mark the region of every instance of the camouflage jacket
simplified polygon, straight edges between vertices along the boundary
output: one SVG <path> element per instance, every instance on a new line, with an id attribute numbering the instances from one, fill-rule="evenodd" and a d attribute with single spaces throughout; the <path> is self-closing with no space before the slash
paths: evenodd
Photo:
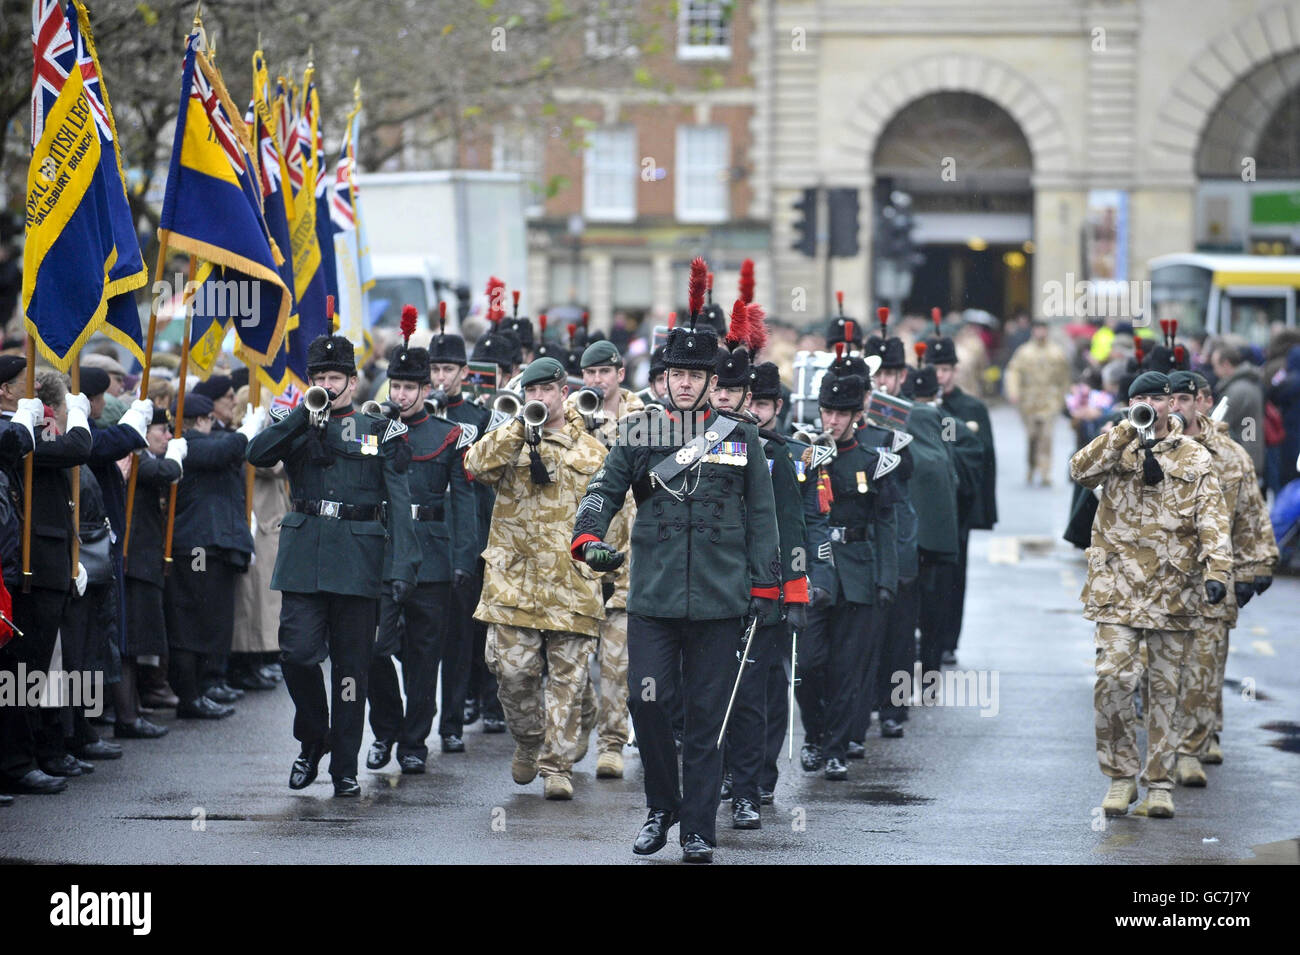
<path id="1" fill-rule="evenodd" d="M 631 529 L 636 516 L 636 505 L 633 495 L 629 490 L 624 506 L 612 521 L 608 534 L 607 543 L 628 555 L 618 570 L 604 576 L 604 581 L 615 585 L 614 593 L 605 604 L 607 609 L 626 609 L 631 565 L 630 545 Z M 618 421 L 627 415 L 644 410 L 645 404 L 638 395 L 624 388 L 620 390 L 620 399 L 617 414 L 613 419 L 606 417 L 592 433 L 608 450 L 618 439 Z M 570 394 L 565 403 L 566 413 L 585 430 L 585 423 L 576 408 L 576 392 Z"/>
<path id="2" fill-rule="evenodd" d="M 484 552 L 485 572 L 481 598 L 473 616 L 483 622 L 596 636 L 604 615 L 598 576 L 569 557 L 570 534 L 589 478 L 602 467 L 606 449 L 571 417 L 560 430 L 545 430 L 538 451 L 552 482 L 541 486 L 532 483 L 523 423 L 515 418 L 490 431 L 468 450 L 464 464 L 473 479 L 496 490 L 487 548 Z"/>
<path id="3" fill-rule="evenodd" d="M 1211 453 L 1213 465 L 1221 487 L 1230 524 L 1230 541 L 1232 549 L 1234 581 L 1252 581 L 1257 577 L 1270 575 L 1279 556 L 1268 512 L 1256 480 L 1253 462 L 1247 449 L 1231 438 L 1227 422 L 1212 423 L 1205 415 L 1198 415 L 1201 431 L 1194 439 Z M 1230 627 L 1236 624 L 1237 610 L 1235 595 L 1230 588 L 1227 598 L 1219 604 L 1206 609 L 1206 616 L 1226 621 Z"/>
<path id="4" fill-rule="evenodd" d="M 1008 398 L 1017 401 L 1022 415 L 1058 415 L 1062 409 L 1065 396 L 1071 384 L 1071 374 L 1068 359 L 1060 347 L 1050 340 L 1039 345 L 1031 339 L 1019 347 L 1012 356 L 1006 368 L 1005 388 Z"/>
<path id="5" fill-rule="evenodd" d="M 1093 440 L 1070 459 L 1071 476 L 1079 485 L 1103 488 L 1092 530 L 1091 547 L 1087 548 L 1088 576 L 1081 597 L 1087 619 L 1139 628 L 1193 630 L 1205 608 L 1204 579 L 1220 580 L 1231 591 L 1231 551 L 1228 514 L 1209 453 L 1194 441 L 1173 433 L 1154 444 L 1153 453 L 1166 476 L 1152 487 L 1143 483 L 1142 461 L 1145 454 L 1136 440 L 1137 432 L 1127 420 Z"/>

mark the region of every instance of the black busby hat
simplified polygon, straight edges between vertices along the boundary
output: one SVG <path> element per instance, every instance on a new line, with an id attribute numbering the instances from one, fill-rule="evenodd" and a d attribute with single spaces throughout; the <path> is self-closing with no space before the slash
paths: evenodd
<path id="1" fill-rule="evenodd" d="M 733 306 L 730 324 L 724 344 L 725 348 L 720 351 L 718 361 L 718 386 L 728 388 L 743 387 L 751 384 L 751 372 L 750 353 L 752 336 L 750 326 L 751 314 L 756 312 L 758 320 L 762 321 L 762 310 L 760 306 L 748 304 L 742 299 L 737 299 Z"/>
<path id="2" fill-rule="evenodd" d="M 931 364 L 921 368 L 911 369 L 908 374 L 908 382 L 905 390 L 909 390 L 914 397 L 921 398 L 931 398 L 938 394 L 939 387 L 936 370 Z"/>
<path id="3" fill-rule="evenodd" d="M 652 379 L 658 375 L 667 371 L 666 366 L 664 363 L 664 357 L 665 345 L 660 345 L 652 350 L 649 365 L 649 377 Z"/>
<path id="4" fill-rule="evenodd" d="M 864 379 L 855 374 L 838 374 L 830 370 L 822 377 L 818 399 L 819 407 L 837 410 L 861 410 L 865 401 L 866 387 Z"/>
<path id="5" fill-rule="evenodd" d="M 583 348 L 573 348 L 566 351 L 563 362 L 567 375 L 574 377 L 581 377 L 582 373 L 582 360 Z"/>
<path id="6" fill-rule="evenodd" d="M 397 344 L 389 351 L 387 375 L 390 380 L 410 381 L 425 384 L 431 380 L 431 366 L 429 352 L 424 348 L 412 347 L 407 344 Z"/>
<path id="7" fill-rule="evenodd" d="M 758 399 L 768 399 L 775 400 L 781 398 L 781 385 L 779 368 L 774 362 L 766 361 L 753 366 L 750 386 L 752 397 Z"/>
<path id="8" fill-rule="evenodd" d="M 534 350 L 534 329 L 530 318 L 518 315 L 520 290 L 512 290 L 512 297 L 513 304 L 511 317 L 501 323 L 501 330 L 513 334 L 520 342 L 523 349 Z"/>
<path id="9" fill-rule="evenodd" d="M 467 358 L 464 339 L 459 335 L 450 335 L 445 332 L 445 325 L 447 302 L 439 302 L 439 333 L 431 338 L 428 348 L 428 352 L 430 364 L 439 363 L 447 363 L 463 365 L 467 364 Z"/>
<path id="10" fill-rule="evenodd" d="M 692 260 L 689 288 L 690 324 L 686 327 L 675 327 L 669 332 L 664 351 L 664 363 L 666 368 L 698 369 L 712 372 L 716 370 L 718 338 L 712 327 L 697 327 L 696 323 L 702 311 L 707 267 L 702 258 Z"/>
<path id="11" fill-rule="evenodd" d="M 519 345 L 518 341 L 511 336 L 500 333 L 493 329 L 482 336 L 475 344 L 472 355 L 472 360 L 479 361 L 493 362 L 500 366 L 510 367 L 516 364 L 515 355 Z"/>
<path id="12" fill-rule="evenodd" d="M 902 339 L 897 337 L 892 337 L 884 340 L 878 353 L 881 359 L 881 368 L 888 369 L 900 369 L 907 366 L 905 345 Z"/>
<path id="13" fill-rule="evenodd" d="M 827 348 L 832 347 L 839 342 L 849 343 L 862 340 L 856 319 L 844 315 L 843 296 L 843 291 L 837 291 L 836 295 L 838 314 L 831 320 L 826 332 L 826 338 Z"/>
<path id="14" fill-rule="evenodd" d="M 930 311 L 934 328 L 934 336 L 928 340 L 925 356 L 925 363 L 930 365 L 941 364 L 956 364 L 958 360 L 954 342 L 950 337 L 942 335 L 941 329 L 942 313 L 940 308 L 935 307 Z"/>
<path id="15" fill-rule="evenodd" d="M 339 335 L 320 335 L 309 344 L 307 355 L 307 370 L 309 376 L 328 371 L 337 371 L 349 375 L 356 374 L 354 347 L 347 338 Z"/>
<path id="16" fill-rule="evenodd" d="M 733 352 L 723 349 L 718 352 L 716 372 L 718 376 L 718 387 L 725 388 L 735 388 L 747 386 L 751 383 L 751 371 L 748 353 L 745 349 L 737 349 Z"/>

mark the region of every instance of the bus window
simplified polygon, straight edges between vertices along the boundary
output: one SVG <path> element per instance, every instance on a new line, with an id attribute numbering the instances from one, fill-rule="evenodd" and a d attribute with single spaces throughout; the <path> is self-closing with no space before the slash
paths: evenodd
<path id="1" fill-rule="evenodd" d="M 1159 329 L 1159 321 L 1170 319 L 1177 320 L 1180 334 L 1195 335 L 1204 332 L 1206 315 L 1211 287 L 1211 272 L 1204 267 L 1193 265 L 1167 265 L 1152 270 L 1151 281 L 1152 327 Z"/>
<path id="2" fill-rule="evenodd" d="M 1266 347 L 1274 331 L 1284 327 L 1286 322 L 1286 299 L 1276 295 L 1258 296 L 1231 294 L 1223 297 L 1220 312 L 1220 329 L 1243 338 L 1252 345 Z"/>

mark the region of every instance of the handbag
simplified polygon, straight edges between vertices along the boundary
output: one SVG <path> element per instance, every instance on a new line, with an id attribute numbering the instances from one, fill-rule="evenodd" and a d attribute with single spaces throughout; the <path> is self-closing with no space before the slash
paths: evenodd
<path id="1" fill-rule="evenodd" d="M 110 549 L 111 545 L 110 523 L 106 517 L 101 525 L 83 526 L 79 536 L 80 540 L 79 559 L 87 574 L 88 585 L 100 585 L 113 583 L 114 575 Z"/>

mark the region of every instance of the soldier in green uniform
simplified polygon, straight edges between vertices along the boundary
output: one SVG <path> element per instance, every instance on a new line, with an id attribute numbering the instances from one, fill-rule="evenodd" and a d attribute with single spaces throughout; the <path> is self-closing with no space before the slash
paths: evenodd
<path id="1" fill-rule="evenodd" d="M 357 757 L 362 738 L 369 669 L 376 630 L 378 599 L 385 588 L 396 603 L 402 603 L 414 588 L 421 556 L 410 511 L 410 494 L 404 472 L 404 423 L 357 414 L 351 402 L 358 381 L 352 344 L 343 336 L 320 336 L 309 345 L 307 369 L 313 385 L 325 388 L 331 397 L 323 420 L 315 423 L 304 402 L 289 412 L 277 412 L 277 421 L 250 441 L 245 457 L 256 468 L 285 462 L 293 505 L 283 519 L 281 539 L 271 586 L 283 593 L 279 637 L 284 678 L 295 705 L 294 734 L 303 747 L 291 770 L 289 787 L 303 790 L 316 778 L 319 760 L 330 751 L 335 796 L 358 796 Z M 328 656 L 331 660 L 332 691 L 328 703 L 320 663 Z M 391 538 L 391 569 L 385 574 L 385 538 Z"/>
<path id="2" fill-rule="evenodd" d="M 447 634 L 456 626 L 452 591 L 469 587 L 477 558 L 477 524 L 475 495 L 463 468 L 463 456 L 476 434 L 472 426 L 458 425 L 430 413 L 424 403 L 431 389 L 428 350 L 407 343 L 394 347 L 388 363 L 389 399 L 408 431 L 404 436 L 411 459 L 405 473 L 411 494 L 411 514 L 422 554 L 415 590 L 400 608 L 388 594 L 381 597 L 379 638 L 371 665 L 369 685 L 371 727 L 376 737 L 366 761 L 367 769 L 379 769 L 388 763 L 395 745 L 402 773 L 424 773 L 428 751 L 426 744 L 436 710 L 436 692 L 439 663 Z M 392 654 L 400 658 L 407 706 L 404 713 Z M 386 551 L 387 573 L 391 574 L 392 548 Z"/>
<path id="3" fill-rule="evenodd" d="M 983 460 L 977 492 L 973 500 L 963 509 L 958 560 L 950 594 L 944 601 L 946 612 L 944 629 L 943 664 L 956 664 L 955 654 L 962 625 L 967 574 L 969 534 L 971 530 L 991 530 L 997 522 L 996 487 L 996 459 L 993 435 L 987 408 L 979 399 L 965 393 L 956 384 L 957 353 L 953 339 L 937 335 L 929 343 L 925 356 L 926 363 L 934 367 L 941 392 L 940 409 L 955 419 L 958 424 L 974 432 L 983 449 Z"/>
<path id="4" fill-rule="evenodd" d="M 738 643 L 743 639 L 745 615 L 761 620 L 772 617 L 780 592 L 781 573 L 772 483 L 755 425 L 712 410 L 707 403 L 716 373 L 717 339 L 711 328 L 695 327 L 702 307 L 703 261 L 692 262 L 691 321 L 671 331 L 665 350 L 671 408 L 630 415 L 601 469 L 591 477 L 573 530 L 572 555 L 600 572 L 618 567 L 624 556 L 603 542 L 611 521 L 631 488 L 639 505 L 631 539 L 633 568 L 628 603 L 628 626 L 630 706 L 644 770 L 648 815 L 632 851 L 646 856 L 662 849 L 671 826 L 680 820 L 684 862 L 712 862 L 723 758 L 716 745 L 736 672 Z M 671 715 L 679 697 L 685 713 L 680 787 Z"/>
<path id="5" fill-rule="evenodd" d="M 897 466 L 899 457 L 887 451 L 865 447 L 858 438 L 857 424 L 863 413 L 866 383 L 837 362 L 822 378 L 818 396 L 823 431 L 835 440 L 836 456 L 819 473 L 819 494 L 829 502 L 827 539 L 818 543 L 818 553 L 829 553 L 832 572 L 825 587 L 813 580 L 808 627 L 798 652 L 800 683 L 796 691 L 806 735 L 800 761 L 807 772 L 824 767 L 827 780 L 845 780 L 848 774 L 845 761 L 862 678 L 862 660 L 870 661 L 880 648 L 872 643 L 873 615 L 885 613 L 895 594 L 898 576 L 897 530 L 894 508 L 898 493 L 890 474 Z"/>

